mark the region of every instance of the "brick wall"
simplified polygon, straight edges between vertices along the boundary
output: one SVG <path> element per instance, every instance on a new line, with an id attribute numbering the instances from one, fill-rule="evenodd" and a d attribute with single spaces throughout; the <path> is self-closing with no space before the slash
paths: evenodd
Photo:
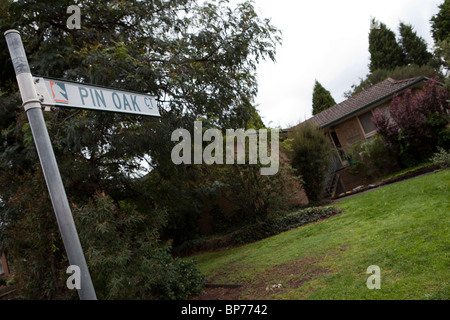
<path id="1" fill-rule="evenodd" d="M 359 141 L 364 140 L 364 135 L 362 131 L 358 121 L 356 117 L 347 120 L 337 125 L 334 129 L 343 148 L 346 153 L 349 149 L 349 145 L 350 145 Z"/>
<path id="2" fill-rule="evenodd" d="M 337 172 L 340 176 L 341 180 L 343 184 L 344 192 L 346 191 L 350 191 L 355 188 L 362 185 L 367 186 L 371 184 L 376 182 L 376 178 L 372 178 L 366 177 L 368 176 L 363 173 L 353 173 L 349 171 L 349 167 L 345 167 L 337 171 Z"/>

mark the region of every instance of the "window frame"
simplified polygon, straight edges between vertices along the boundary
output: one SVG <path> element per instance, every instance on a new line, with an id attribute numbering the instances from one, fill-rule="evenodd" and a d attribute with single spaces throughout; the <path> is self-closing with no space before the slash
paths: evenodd
<path id="1" fill-rule="evenodd" d="M 371 137 L 377 134 L 376 128 L 373 130 L 367 133 L 365 131 L 360 119 L 360 116 L 364 115 L 370 112 L 373 117 L 374 111 L 374 109 L 372 109 L 370 110 L 357 115 L 356 116 L 358 122 L 364 137 L 366 140 Z"/>

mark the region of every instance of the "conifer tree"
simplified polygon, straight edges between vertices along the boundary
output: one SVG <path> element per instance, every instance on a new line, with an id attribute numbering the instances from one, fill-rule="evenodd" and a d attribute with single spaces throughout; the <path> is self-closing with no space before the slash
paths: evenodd
<path id="1" fill-rule="evenodd" d="M 427 51 L 427 45 L 424 39 L 418 36 L 411 25 L 400 23 L 399 29 L 400 35 L 399 42 L 402 48 L 405 55 L 405 63 L 408 65 L 414 64 L 420 66 L 424 65 L 429 64 L 432 58 L 432 54 Z"/>
<path id="2" fill-rule="evenodd" d="M 450 37 L 450 0 L 445 0 L 439 7 L 440 11 L 435 15 L 431 19 L 431 28 L 432 36 L 435 42 L 443 41 Z"/>
<path id="3" fill-rule="evenodd" d="M 369 43 L 370 63 L 369 65 L 370 73 L 378 69 L 394 69 L 395 67 L 405 65 L 405 55 L 401 46 L 397 43 L 395 33 L 384 24 L 380 23 L 378 28 L 373 28 L 369 34 Z M 373 21 L 374 25 L 375 21 Z"/>
<path id="4" fill-rule="evenodd" d="M 449 88 L 450 86 L 450 21 L 450 0 L 445 0 L 439 7 L 439 12 L 431 18 L 431 29 L 433 38 L 435 42 L 435 49 L 434 54 L 440 65 L 444 67 L 445 82 Z"/>
<path id="5" fill-rule="evenodd" d="M 326 90 L 316 79 L 313 94 L 313 107 L 312 114 L 315 115 L 327 109 L 336 104 L 336 103 L 331 94 L 328 90 Z"/>
<path id="6" fill-rule="evenodd" d="M 436 76 L 442 81 L 444 77 L 441 71 L 441 65 L 446 65 L 438 57 L 443 57 L 444 62 L 447 61 L 445 57 L 450 55 L 445 55 L 445 42 L 438 42 L 434 55 L 427 50 L 427 44 L 423 38 L 418 36 L 411 25 L 400 23 L 399 28 L 399 41 L 396 42 L 394 33 L 386 27 L 383 23 L 379 23 L 374 19 L 371 24 L 379 28 L 373 28 L 369 34 L 370 72 L 365 78 L 360 78 L 360 83 L 352 85 L 351 89 L 344 93 L 344 97 L 348 98 L 390 77 L 397 80 L 422 76 L 433 78 Z M 438 14 L 432 20 L 432 26 L 434 24 L 434 20 L 439 21 L 446 19 Z M 437 34 L 441 34 L 438 27 L 432 28 Z M 445 23 L 438 22 L 437 24 L 445 26 Z"/>

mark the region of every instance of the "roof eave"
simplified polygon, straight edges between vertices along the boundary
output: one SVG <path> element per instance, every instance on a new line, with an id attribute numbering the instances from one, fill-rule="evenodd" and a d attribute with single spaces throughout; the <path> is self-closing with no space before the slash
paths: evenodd
<path id="1" fill-rule="evenodd" d="M 330 127 L 346 120 L 352 117 L 356 114 L 368 109 L 378 104 L 380 104 L 390 99 L 396 94 L 400 93 L 407 90 L 408 89 L 417 85 L 418 83 L 429 80 L 429 78 L 424 76 L 418 77 L 415 81 L 408 85 L 399 89 L 395 90 L 395 91 L 376 100 L 356 110 L 349 113 L 344 116 L 333 121 L 322 126 L 320 127 L 324 129 Z"/>

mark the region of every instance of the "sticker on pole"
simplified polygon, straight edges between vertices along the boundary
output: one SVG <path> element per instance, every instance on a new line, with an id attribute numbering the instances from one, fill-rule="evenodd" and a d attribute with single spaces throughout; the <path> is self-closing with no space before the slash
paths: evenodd
<path id="1" fill-rule="evenodd" d="M 34 77 L 35 87 L 43 105 L 50 106 L 68 107 L 102 111 L 106 111 L 160 117 L 159 110 L 157 106 L 155 97 L 150 95 L 104 87 L 60 80 L 49 79 Z"/>

